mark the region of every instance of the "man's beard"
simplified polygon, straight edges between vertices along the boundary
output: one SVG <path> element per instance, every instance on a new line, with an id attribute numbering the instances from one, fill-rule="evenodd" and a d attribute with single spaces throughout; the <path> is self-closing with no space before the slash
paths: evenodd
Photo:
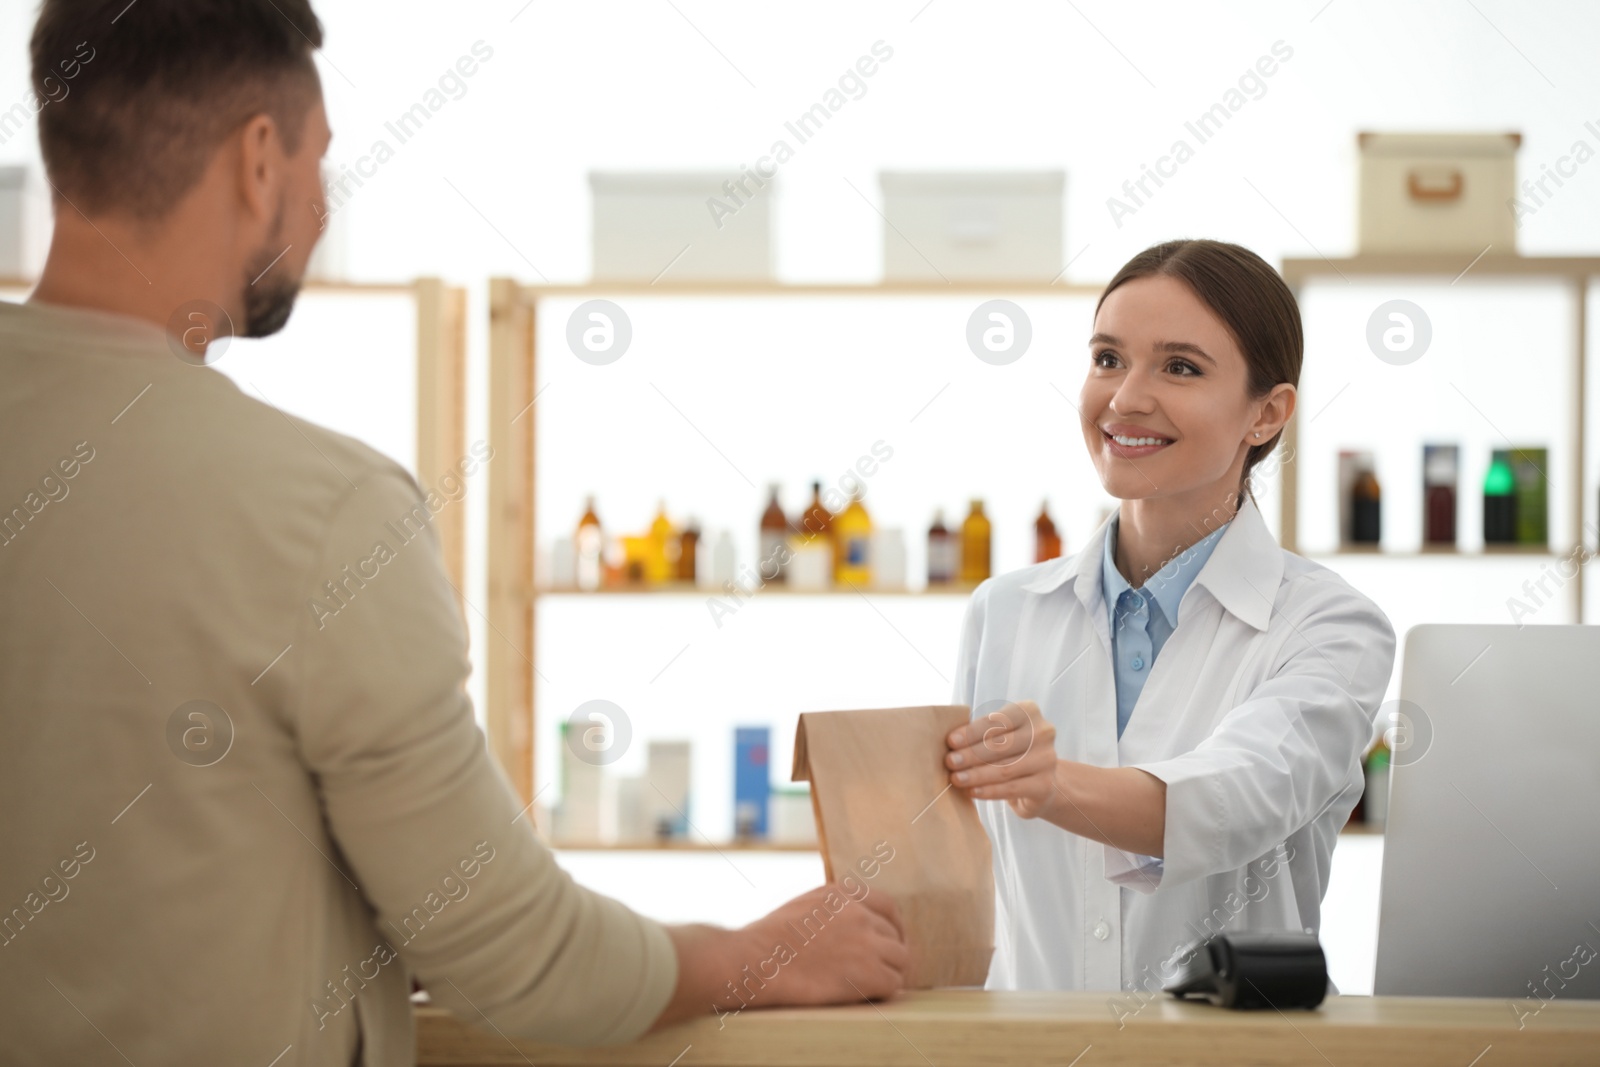
<path id="1" fill-rule="evenodd" d="M 244 324 L 239 336 L 254 338 L 270 336 L 282 329 L 290 317 L 301 284 L 300 279 L 290 278 L 275 257 L 280 257 L 287 251 L 278 245 L 284 219 L 284 206 L 281 202 L 266 247 L 253 256 L 248 266 L 244 294 Z"/>

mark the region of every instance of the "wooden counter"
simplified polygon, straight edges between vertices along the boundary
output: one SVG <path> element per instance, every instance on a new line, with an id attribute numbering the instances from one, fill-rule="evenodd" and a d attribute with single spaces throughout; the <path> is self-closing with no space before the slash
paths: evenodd
<path id="1" fill-rule="evenodd" d="M 950 1067 L 1005 1064 L 1026 1067 L 1100 1067 L 1115 1064 L 1335 1065 L 1339 1067 L 1483 1067 L 1600 1064 L 1600 1002 L 1554 1000 L 1519 1024 L 1512 1001 L 1494 999 L 1335 996 L 1314 1012 L 1236 1012 L 1161 995 L 1119 1022 L 1106 993 L 991 993 L 964 990 L 905 993 L 890 1002 L 836 1008 L 747 1010 L 737 1015 L 692 1021 L 625 1046 L 582 1050 L 512 1040 L 466 1025 L 438 1008 L 418 1008 L 418 1063 L 424 1067 L 486 1067 L 492 1065 L 559 1067 Z M 1130 995 L 1123 1012 L 1139 1008 Z"/>

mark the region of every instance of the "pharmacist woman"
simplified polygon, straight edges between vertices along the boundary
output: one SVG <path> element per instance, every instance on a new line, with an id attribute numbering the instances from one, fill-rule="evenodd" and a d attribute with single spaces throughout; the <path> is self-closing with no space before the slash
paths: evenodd
<path id="1" fill-rule="evenodd" d="M 990 578 L 973 592 L 960 643 L 955 701 L 973 707 L 973 721 L 949 735 L 946 762 L 953 786 L 975 798 L 991 841 L 998 906 L 989 988 L 1160 992 L 1192 942 L 1219 932 L 1319 929 L 1333 846 L 1364 785 L 1360 763 L 1391 675 L 1396 641 L 1387 616 L 1334 572 L 1279 547 L 1248 488 L 1252 469 L 1271 453 L 1294 410 L 1304 342 L 1296 300 L 1278 274 L 1255 254 L 1234 244 L 1185 239 L 1148 248 L 1122 267 L 1099 298 L 1078 409 L 1086 448 L 1105 490 L 1121 503 L 1077 554 Z"/>

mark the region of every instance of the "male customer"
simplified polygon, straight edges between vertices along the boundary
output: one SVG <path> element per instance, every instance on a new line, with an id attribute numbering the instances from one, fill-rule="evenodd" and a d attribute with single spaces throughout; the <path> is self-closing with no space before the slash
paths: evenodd
<path id="1" fill-rule="evenodd" d="M 466 635 L 432 534 L 401 546 L 385 525 L 424 506 L 416 483 L 372 449 L 252 400 L 203 360 L 217 331 L 264 337 L 286 323 L 325 209 L 318 169 L 330 136 L 313 59 L 322 28 L 305 0 L 44 0 L 30 48 L 36 86 L 87 42 L 95 56 L 37 120 L 57 220 L 44 272 L 28 304 L 0 306 L 0 915 L 0 1058 L 16 1063 L 409 1063 L 413 1043 L 408 996 L 412 976 L 454 1013 L 507 1034 L 574 1043 L 617 1041 L 714 1008 L 851 1001 L 893 994 L 908 966 L 900 920 L 884 894 L 815 890 L 746 928 L 664 927 L 575 884 L 552 860 L 487 751 L 466 696 Z M 750 977 L 783 943 L 793 950 L 771 981 Z M 345 604 L 332 618 L 307 608 L 339 585 Z M 788 921 L 821 933 L 800 945 Z"/>

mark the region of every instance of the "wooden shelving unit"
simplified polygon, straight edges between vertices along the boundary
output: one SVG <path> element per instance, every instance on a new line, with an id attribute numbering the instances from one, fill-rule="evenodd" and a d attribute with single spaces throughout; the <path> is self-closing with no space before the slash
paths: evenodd
<path id="1" fill-rule="evenodd" d="M 527 801 L 534 797 L 535 713 L 535 604 L 545 598 L 705 596 L 709 591 L 686 585 L 589 591 L 535 588 L 532 551 L 535 537 L 537 329 L 541 300 L 631 295 L 737 298 L 746 297 L 849 297 L 985 295 L 1097 297 L 1103 286 L 1078 284 L 924 284 L 834 285 L 618 283 L 526 286 L 504 276 L 490 281 L 490 436 L 496 455 L 489 482 L 489 621 L 499 639 L 488 643 L 488 726 L 491 747 Z M 1584 303 L 1589 277 L 1600 272 L 1600 257 L 1511 257 L 1486 255 L 1470 265 L 1469 277 L 1568 279 L 1575 303 L 1572 387 L 1576 500 L 1582 501 L 1584 354 L 1587 342 Z M 1311 281 L 1397 276 L 1453 279 L 1462 275 L 1468 259 L 1451 256 L 1361 256 L 1344 259 L 1288 259 L 1281 272 L 1297 294 Z M 1422 547 L 1405 553 L 1357 549 L 1311 555 L 1322 560 L 1371 556 L 1398 559 L 1555 555 L 1557 548 L 1540 546 L 1487 546 L 1480 551 Z M 1281 544 L 1298 552 L 1297 464 L 1282 464 Z M 762 596 L 967 596 L 970 586 L 928 590 L 839 590 L 797 591 L 768 586 Z M 775 848 L 771 845 L 674 843 L 669 849 Z M 556 843 L 555 848 L 637 850 L 641 845 Z M 1581 544 L 1582 506 L 1576 508 L 1570 540 Z M 1572 583 L 1577 618 L 1582 618 L 1582 581 Z M 1286 430 L 1284 447 L 1297 448 L 1297 419 Z M 1346 833 L 1374 832 L 1354 825 Z"/>
<path id="2" fill-rule="evenodd" d="M 414 294 L 417 319 L 417 475 L 424 488 L 438 485 L 441 478 L 467 455 L 466 424 L 467 295 L 465 287 L 448 286 L 438 278 L 421 278 L 408 287 Z M 435 520 L 445 564 L 457 592 L 458 606 L 465 613 L 464 592 L 466 588 L 466 508 L 446 508 Z M 313 291 L 343 292 L 342 286 L 315 282 Z"/>
<path id="3" fill-rule="evenodd" d="M 1600 272 L 1600 257 L 1531 257 L 1485 254 L 1479 257 L 1440 254 L 1368 255 L 1341 258 L 1289 258 L 1282 262 L 1280 271 L 1299 299 L 1308 283 L 1389 277 L 1454 281 L 1462 279 L 1551 279 L 1567 282 L 1572 306 L 1573 347 L 1568 402 L 1572 428 L 1567 447 L 1574 458 L 1570 485 L 1574 506 L 1565 546 L 1486 545 L 1481 552 L 1465 552 L 1447 547 L 1406 552 L 1345 548 L 1333 553 L 1312 553 L 1311 558 L 1334 559 L 1344 556 L 1401 559 L 1457 555 L 1464 557 L 1510 555 L 1565 556 L 1585 543 L 1583 522 L 1586 473 L 1584 462 L 1587 337 L 1587 299 L 1590 279 Z M 1288 550 L 1298 552 L 1298 464 L 1283 463 L 1279 543 Z M 1575 620 L 1582 622 L 1584 609 L 1584 582 L 1581 577 L 1569 583 Z M 1282 447 L 1298 454 L 1298 417 L 1286 425 Z M 1299 399 L 1302 406 L 1308 400 L 1302 388 Z"/>
<path id="4" fill-rule="evenodd" d="M 490 369 L 489 432 L 496 459 L 490 466 L 487 618 L 498 639 L 487 644 L 487 723 L 490 746 L 527 803 L 533 800 L 535 744 L 535 603 L 539 598 L 632 595 L 658 596 L 683 595 L 690 590 L 542 590 L 535 587 L 533 560 L 536 513 L 537 335 L 540 302 L 547 298 L 625 297 L 630 295 L 743 298 L 932 296 L 1095 297 L 1103 287 L 1073 283 L 896 283 L 872 285 L 745 283 L 670 283 L 614 282 L 579 285 L 523 285 L 508 277 L 490 279 Z M 861 589 L 860 593 L 872 596 L 964 596 L 970 589 L 931 592 Z M 782 596 L 855 596 L 855 591 L 832 589 L 813 592 L 783 591 Z"/>

